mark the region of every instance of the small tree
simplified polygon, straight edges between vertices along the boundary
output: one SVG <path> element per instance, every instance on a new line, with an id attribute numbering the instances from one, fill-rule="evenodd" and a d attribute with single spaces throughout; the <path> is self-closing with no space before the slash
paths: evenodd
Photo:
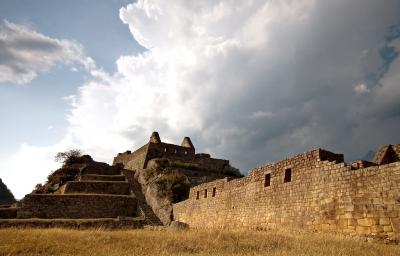
<path id="1" fill-rule="evenodd" d="M 55 161 L 58 162 L 62 163 L 64 166 L 67 165 L 72 164 L 77 161 L 76 160 L 82 156 L 82 151 L 79 149 L 73 149 L 66 151 L 57 153 L 55 157 Z"/>

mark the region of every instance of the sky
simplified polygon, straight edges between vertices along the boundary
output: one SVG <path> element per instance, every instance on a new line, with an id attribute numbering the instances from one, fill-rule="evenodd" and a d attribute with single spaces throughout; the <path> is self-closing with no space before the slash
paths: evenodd
<path id="1" fill-rule="evenodd" d="M 179 144 L 185 136 L 190 136 L 198 152 L 211 153 L 214 157 L 228 159 L 245 174 L 252 168 L 318 147 L 344 154 L 346 162 L 364 158 L 369 151 L 376 151 L 381 145 L 400 143 L 400 57 L 400 0 L 377 1 L 373 0 L 332 1 L 316 0 L 263 0 L 243 1 L 233 0 L 175 1 L 73 0 L 69 1 L 53 0 L 1 0 L 0 8 L 0 177 L 18 199 L 30 193 L 36 184 L 45 182 L 47 175 L 60 166 L 53 159 L 57 152 L 77 148 L 93 156 L 95 160 L 111 163 L 116 153 L 136 149 L 147 142 L 152 131 L 158 131 L 163 141 Z"/>

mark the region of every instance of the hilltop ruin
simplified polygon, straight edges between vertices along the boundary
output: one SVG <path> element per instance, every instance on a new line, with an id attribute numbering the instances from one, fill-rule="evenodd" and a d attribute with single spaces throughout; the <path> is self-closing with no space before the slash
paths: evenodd
<path id="1" fill-rule="evenodd" d="M 80 221 L 80 226 L 103 225 L 111 227 L 119 227 L 123 226 L 134 227 L 146 224 L 151 225 L 168 225 L 173 221 L 172 204 L 188 197 L 190 187 L 195 185 L 225 177 L 241 177 L 240 173 L 230 165 L 228 160 L 217 159 L 211 158 L 209 154 L 196 154 L 194 147 L 189 137 L 184 138 L 181 146 L 163 143 L 158 133 L 154 131 L 148 143 L 133 152 L 120 153 L 114 159 L 113 165 L 97 162 L 87 155 L 76 157 L 51 174 L 44 185 L 38 185 L 33 192 L 27 195 L 19 202 L 17 207 L 0 208 L 0 218 L 8 219 L 12 218 L 29 220 L 35 219 L 55 221 L 45 222 L 47 227 L 55 223 L 59 226 L 71 226 L 71 221 L 63 222 L 59 219 L 91 220 L 90 223 Z M 0 226 L 15 225 L 16 222 L 0 222 Z M 114 218 L 118 221 L 110 221 Z"/>
<path id="2" fill-rule="evenodd" d="M 372 161 L 362 160 L 346 163 L 342 154 L 338 154 L 322 149 L 316 149 L 273 163 L 254 168 L 244 178 L 227 160 L 211 158 L 209 154 L 197 154 L 190 138 L 185 137 L 180 146 L 162 142 L 158 133 L 154 132 L 147 143 L 135 151 L 120 153 L 114 158 L 112 166 L 93 161 L 90 156 L 81 156 L 50 175 L 47 183 L 38 187 L 19 202 L 17 207 L 0 208 L 0 218 L 15 218 L 19 221 L 7 220 L 0 221 L 0 226 L 26 225 L 32 218 L 36 218 L 32 225 L 82 227 L 92 226 L 121 227 L 141 227 L 145 225 L 169 225 L 175 221 L 183 222 L 192 227 L 205 228 L 240 228 L 265 229 L 286 226 L 316 230 L 330 230 L 344 233 L 371 236 L 397 238 L 400 234 L 400 145 L 387 145 L 379 149 Z M 45 225 L 38 220 L 49 220 Z M 79 225 L 72 220 L 80 220 Z"/>

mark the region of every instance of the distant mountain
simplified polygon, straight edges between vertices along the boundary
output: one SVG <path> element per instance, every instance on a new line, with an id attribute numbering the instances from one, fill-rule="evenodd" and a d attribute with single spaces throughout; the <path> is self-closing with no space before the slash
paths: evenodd
<path id="1" fill-rule="evenodd" d="M 2 181 L 0 178 L 0 205 L 8 205 L 13 203 L 16 201 L 13 195 L 9 189 L 7 187 Z"/>
<path id="2" fill-rule="evenodd" d="M 371 150 L 367 152 L 366 155 L 365 154 L 363 158 L 362 158 L 363 160 L 372 161 L 376 153 L 376 152 Z"/>

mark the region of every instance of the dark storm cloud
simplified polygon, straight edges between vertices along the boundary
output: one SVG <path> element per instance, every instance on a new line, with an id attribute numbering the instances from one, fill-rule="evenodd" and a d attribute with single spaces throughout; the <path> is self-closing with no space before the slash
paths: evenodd
<path id="1" fill-rule="evenodd" d="M 400 21 L 400 1 L 379 2 L 370 0 L 341 1 L 264 1 L 260 0 L 249 3 L 241 1 L 204 1 L 198 2 L 182 1 L 170 6 L 162 1 L 147 2 L 141 0 L 120 10 L 120 17 L 129 27 L 136 40 L 149 51 L 137 56 L 123 56 L 117 61 L 119 74 L 105 84 L 92 83 L 82 87 L 77 97 L 81 103 L 77 104 L 71 117 L 73 134 L 89 144 L 87 137 L 100 136 L 92 148 L 107 147 L 104 137 L 118 135 L 121 141 L 128 140 L 133 149 L 144 144 L 153 130 L 159 130 L 162 139 L 179 144 L 185 135 L 191 136 L 197 150 L 209 152 L 215 156 L 229 159 L 244 172 L 258 164 L 273 161 L 317 147 L 345 154 L 347 160 L 358 158 L 386 143 L 400 143 L 400 138 L 395 127 L 400 127 L 399 104 L 399 75 L 393 70 L 400 69 L 399 58 L 395 55 L 400 47 L 396 29 Z M 106 110 L 103 102 L 95 102 L 105 87 L 110 91 Z M 103 115 L 93 118 L 90 114 L 102 109 Z"/>

